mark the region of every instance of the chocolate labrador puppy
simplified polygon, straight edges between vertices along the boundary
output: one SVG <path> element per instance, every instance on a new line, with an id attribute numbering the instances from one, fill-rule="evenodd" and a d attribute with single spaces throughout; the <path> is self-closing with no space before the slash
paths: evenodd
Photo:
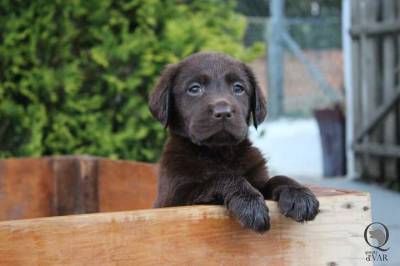
<path id="1" fill-rule="evenodd" d="M 161 158 L 158 182 L 158 193 L 154 207 L 163 207 L 200 204 L 223 204 L 238 220 L 245 227 L 262 233 L 270 228 L 268 210 L 264 199 L 271 199 L 277 201 L 281 212 L 299 222 L 313 220 L 318 211 L 319 203 L 312 191 L 286 176 L 277 176 L 269 178 L 265 161 L 258 149 L 253 147 L 247 136 L 251 119 L 255 127 L 263 121 L 266 115 L 266 103 L 262 93 L 250 68 L 241 62 L 221 53 L 195 53 L 177 64 L 167 66 L 150 96 L 149 105 L 151 113 L 165 126 L 169 128 L 169 135 Z"/>

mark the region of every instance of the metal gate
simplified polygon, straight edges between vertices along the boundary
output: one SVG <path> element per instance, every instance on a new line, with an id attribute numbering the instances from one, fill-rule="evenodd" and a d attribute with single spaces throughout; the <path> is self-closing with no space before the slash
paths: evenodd
<path id="1" fill-rule="evenodd" d="M 292 29 L 298 25 L 306 25 L 315 30 L 318 26 L 325 31 L 327 25 L 339 22 L 337 29 L 337 33 L 340 37 L 340 17 L 332 16 L 325 18 L 319 16 L 311 17 L 303 17 L 293 18 L 285 16 L 285 1 L 279 0 L 270 0 L 270 18 L 268 22 L 268 54 L 267 58 L 268 72 L 268 98 L 270 103 L 269 108 L 269 117 L 274 118 L 296 112 L 299 114 L 303 109 L 298 105 L 313 105 L 308 107 L 307 114 L 312 114 L 312 108 L 318 108 L 325 107 L 333 103 L 343 102 L 343 84 L 339 84 L 336 88 L 327 80 L 326 75 L 322 69 L 323 67 L 315 62 L 315 57 L 322 54 L 326 55 L 328 53 L 322 48 L 315 48 L 305 51 L 298 42 L 301 41 Z M 291 78 L 289 75 L 294 72 L 299 75 L 295 81 L 301 84 L 304 93 L 293 93 L 304 98 L 296 98 L 297 101 L 288 101 L 292 98 L 293 89 L 289 90 L 287 89 L 298 84 L 291 84 Z M 307 74 L 314 84 L 298 82 Z M 325 65 L 338 63 L 340 66 L 342 62 L 336 62 L 332 60 Z M 327 39 L 328 35 L 318 39 Z M 286 51 L 290 52 L 290 58 L 286 53 Z M 310 1 L 311 4 L 315 3 L 319 5 L 317 2 Z M 307 35 L 312 35 L 311 29 Z M 291 72 L 290 68 L 295 68 Z M 307 44 L 302 43 L 303 46 Z"/>

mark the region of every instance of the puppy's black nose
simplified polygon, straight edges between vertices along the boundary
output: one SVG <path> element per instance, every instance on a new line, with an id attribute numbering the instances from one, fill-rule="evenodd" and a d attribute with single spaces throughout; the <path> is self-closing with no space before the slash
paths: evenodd
<path id="1" fill-rule="evenodd" d="M 214 119 L 228 119 L 232 118 L 233 114 L 233 111 L 231 106 L 227 102 L 223 101 L 219 101 L 212 105 L 211 110 L 212 110 L 212 114 Z"/>

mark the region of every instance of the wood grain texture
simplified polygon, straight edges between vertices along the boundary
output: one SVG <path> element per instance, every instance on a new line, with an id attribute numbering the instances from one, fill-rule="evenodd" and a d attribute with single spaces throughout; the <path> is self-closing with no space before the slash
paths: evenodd
<path id="1" fill-rule="evenodd" d="M 26 159 L 16 159 L 0 160 L 0 220 L 28 218 L 50 216 L 54 213 L 52 198 L 53 194 L 52 171 L 51 165 L 47 159 L 38 159 L 28 158 Z"/>
<path id="2" fill-rule="evenodd" d="M 268 201 L 272 225 L 271 230 L 262 235 L 243 229 L 221 206 L 194 206 L 109 213 L 90 214 L 0 222 L 0 265 L 368 265 L 365 259 L 365 251 L 369 250 L 363 238 L 363 230 L 371 222 L 369 194 L 360 193 L 344 193 L 340 195 L 319 197 L 321 205 L 321 212 L 314 221 L 302 224 L 294 222 L 280 214 L 275 203 Z"/>
<path id="3" fill-rule="evenodd" d="M 396 92 L 396 59 L 395 55 L 396 49 L 396 37 L 392 35 L 385 35 L 383 41 L 383 102 L 388 103 L 394 96 Z M 384 140 L 385 145 L 392 147 L 398 144 L 396 139 L 399 129 L 398 118 L 392 107 L 391 112 L 384 120 Z M 400 164 L 400 160 L 393 158 L 386 158 L 385 160 L 384 177 L 390 180 L 395 180 L 399 173 L 397 168 Z M 384 22 L 393 23 L 396 19 L 396 0 L 386 0 L 383 6 L 383 16 Z M 398 21 L 398 26 L 400 29 L 400 21 Z"/>
<path id="4" fill-rule="evenodd" d="M 0 220 L 24 219 L 48 216 L 87 213 L 102 211 L 114 211 L 131 210 L 151 208 L 156 195 L 157 165 L 151 164 L 112 160 L 88 156 L 57 156 L 53 157 L 8 159 L 0 161 Z"/>
<path id="5" fill-rule="evenodd" d="M 98 212 L 99 208 L 98 203 L 98 162 L 96 158 L 85 156 L 76 157 L 72 156 L 66 156 L 64 157 L 56 157 L 51 159 L 53 170 L 53 181 L 55 189 L 54 202 L 56 210 L 56 215 L 60 215 L 86 213 Z"/>
<path id="6" fill-rule="evenodd" d="M 61 157 L 27 158 L 0 160 L 0 220 L 22 219 L 58 215 L 98 212 L 146 209 L 151 208 L 156 195 L 157 181 L 157 165 L 127 161 L 112 160 L 86 156 L 63 156 Z M 319 196 L 346 194 L 350 192 L 326 188 L 310 187 Z"/>
<path id="7" fill-rule="evenodd" d="M 351 28 L 350 32 L 354 38 L 352 40 L 352 76 L 353 103 L 354 119 L 353 126 L 355 130 L 354 134 L 356 137 L 352 146 L 355 153 L 356 170 L 357 175 L 367 180 L 373 180 L 395 189 L 400 182 L 400 161 L 399 157 L 400 131 L 400 105 L 398 100 L 400 64 L 399 58 L 400 50 L 399 42 L 400 38 L 400 5 L 398 0 L 388 0 L 382 1 L 368 0 L 351 1 Z"/>
<path id="8" fill-rule="evenodd" d="M 99 175 L 98 179 L 99 185 L 98 191 L 99 195 L 99 207 L 101 212 L 112 211 L 134 210 L 151 208 L 156 197 L 157 185 L 157 165 L 153 164 L 124 161 L 116 161 L 104 159 L 99 159 Z"/>

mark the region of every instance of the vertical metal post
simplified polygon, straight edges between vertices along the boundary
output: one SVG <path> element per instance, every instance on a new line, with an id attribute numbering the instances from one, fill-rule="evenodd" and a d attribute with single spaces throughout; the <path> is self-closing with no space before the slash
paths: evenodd
<path id="1" fill-rule="evenodd" d="M 353 179 L 356 177 L 355 166 L 355 159 L 354 152 L 352 149 L 352 144 L 354 140 L 354 116 L 353 95 L 352 66 L 352 42 L 350 34 L 349 34 L 351 26 L 351 0 L 342 0 L 342 42 L 344 62 L 344 80 L 346 100 L 346 137 L 347 177 Z"/>
<path id="2" fill-rule="evenodd" d="M 268 41 L 267 45 L 268 49 L 268 56 L 267 60 L 268 72 L 267 74 L 268 78 L 268 94 L 269 118 L 275 119 L 281 115 L 283 111 L 283 59 L 284 53 L 283 49 L 282 34 L 285 29 L 284 26 L 284 0 L 270 0 L 270 19 L 268 23 Z"/>

